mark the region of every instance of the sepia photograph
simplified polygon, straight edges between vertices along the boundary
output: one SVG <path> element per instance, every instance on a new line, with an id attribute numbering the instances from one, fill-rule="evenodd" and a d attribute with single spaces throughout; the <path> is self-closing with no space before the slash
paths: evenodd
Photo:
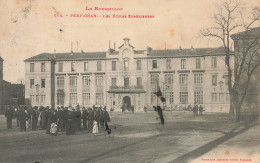
<path id="1" fill-rule="evenodd" d="M 130 1 L 108 0 L 0 0 L 0 90 L 0 162 L 7 163 L 83 163 L 87 162 L 108 163 L 211 163 L 215 162 L 226 163 L 260 163 L 260 130 L 259 126 L 260 104 L 260 0 L 134 0 Z"/>

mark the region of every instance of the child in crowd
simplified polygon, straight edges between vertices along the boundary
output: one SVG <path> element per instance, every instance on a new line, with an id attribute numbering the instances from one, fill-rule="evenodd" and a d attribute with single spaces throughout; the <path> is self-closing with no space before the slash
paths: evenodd
<path id="1" fill-rule="evenodd" d="M 98 124 L 96 120 L 94 120 L 93 125 L 93 129 L 92 133 L 93 133 L 95 137 L 98 132 Z"/>

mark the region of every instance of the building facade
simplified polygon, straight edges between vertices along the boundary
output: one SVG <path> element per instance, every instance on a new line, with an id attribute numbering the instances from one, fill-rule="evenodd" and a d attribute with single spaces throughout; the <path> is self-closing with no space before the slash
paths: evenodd
<path id="1" fill-rule="evenodd" d="M 105 106 L 120 111 L 122 106 L 129 107 L 133 105 L 136 111 L 142 111 L 145 105 L 148 109 L 157 104 L 164 105 L 165 109 L 172 109 L 180 106 L 186 107 L 195 103 L 203 105 L 206 111 L 228 111 L 229 103 L 229 96 L 227 86 L 227 71 L 225 65 L 225 50 L 223 47 L 215 48 L 202 48 L 196 49 L 192 47 L 189 49 L 161 50 L 154 50 L 148 46 L 146 50 L 135 50 L 130 43 L 130 39 L 125 38 L 123 44 L 117 49 L 110 49 L 104 52 L 56 53 L 43 53 L 32 57 L 25 60 L 25 97 L 30 99 L 33 106 L 71 106 L 73 107 L 77 105 L 88 107 L 95 105 Z M 159 88 L 163 95 L 166 99 L 166 103 L 162 103 L 160 99 L 154 94 Z"/>

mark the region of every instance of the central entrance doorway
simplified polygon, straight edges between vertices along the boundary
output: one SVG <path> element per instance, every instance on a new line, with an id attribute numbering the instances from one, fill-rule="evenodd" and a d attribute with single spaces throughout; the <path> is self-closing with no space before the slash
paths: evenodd
<path id="1" fill-rule="evenodd" d="M 131 101 L 129 96 L 125 96 L 123 99 L 123 111 L 128 110 L 129 112 L 131 105 Z"/>

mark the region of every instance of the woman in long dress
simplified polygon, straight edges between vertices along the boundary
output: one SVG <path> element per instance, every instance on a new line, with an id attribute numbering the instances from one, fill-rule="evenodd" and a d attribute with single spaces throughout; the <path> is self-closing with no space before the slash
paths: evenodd
<path id="1" fill-rule="evenodd" d="M 94 120 L 93 125 L 93 129 L 92 134 L 93 132 L 94 136 L 98 133 L 98 124 L 96 120 Z"/>

